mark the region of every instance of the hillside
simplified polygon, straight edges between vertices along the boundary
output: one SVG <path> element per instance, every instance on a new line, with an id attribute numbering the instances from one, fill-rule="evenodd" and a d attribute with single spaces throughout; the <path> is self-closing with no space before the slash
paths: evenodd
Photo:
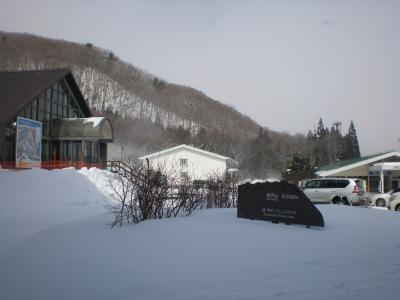
<path id="1" fill-rule="evenodd" d="M 69 169 L 49 171 L 40 169 L 16 172 L 0 169 L 0 299 L 76 299 L 278 299 L 282 300 L 303 299 L 382 299 L 393 300 L 399 298 L 400 288 L 398 282 L 400 269 L 398 229 L 400 225 L 398 212 L 346 206 L 319 205 L 318 208 L 324 216 L 326 227 L 320 228 L 280 224 L 236 218 L 236 209 L 207 209 L 196 211 L 192 216 L 148 221 L 110 229 L 111 215 L 104 210 L 104 204 L 110 201 L 104 194 L 104 186 L 95 186 L 91 178 L 99 184 L 105 172 L 94 169 L 77 171 Z M 43 184 L 50 187 L 43 193 Z"/>
<path id="2" fill-rule="evenodd" d="M 196 89 L 167 82 L 118 58 L 112 51 L 101 49 L 89 43 L 81 44 L 45 38 L 28 34 L 0 32 L 0 71 L 13 70 L 24 70 L 50 68 L 67 68 L 71 69 L 90 107 L 95 114 L 107 115 L 113 121 L 116 143 L 111 149 L 110 158 L 126 157 L 132 154 L 139 155 L 183 143 L 189 144 L 237 159 L 240 163 L 243 176 L 267 176 L 272 173 L 279 174 L 283 170 L 287 160 L 297 148 L 303 149 L 305 143 L 304 136 L 293 136 L 268 130 L 260 131 L 260 126 L 248 117 L 229 106 L 212 99 Z"/>
<path id="3" fill-rule="evenodd" d="M 81 88 L 91 108 L 101 112 L 108 110 L 133 119 L 147 119 L 152 121 L 159 120 L 164 127 L 170 126 L 177 127 L 181 126 L 195 133 L 201 128 L 212 129 L 228 129 L 238 135 L 255 135 L 258 125 L 249 118 L 230 107 L 212 99 L 195 89 L 170 83 L 135 67 L 121 60 L 110 51 L 98 48 L 89 43 L 85 45 L 59 40 L 54 40 L 27 34 L 21 34 L 0 32 L 0 57 L 1 55 L 0 70 L 31 69 L 66 67 L 71 69 Z"/>

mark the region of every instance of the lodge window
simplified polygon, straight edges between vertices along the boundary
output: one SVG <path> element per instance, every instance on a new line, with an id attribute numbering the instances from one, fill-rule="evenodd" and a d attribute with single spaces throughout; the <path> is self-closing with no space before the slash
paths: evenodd
<path id="1" fill-rule="evenodd" d="M 185 167 L 188 165 L 188 159 L 186 158 L 180 158 L 180 166 Z"/>
<path id="2" fill-rule="evenodd" d="M 42 140 L 42 161 L 46 161 L 51 159 L 50 157 L 49 142 L 48 140 Z"/>
<path id="3" fill-rule="evenodd" d="M 68 161 L 75 162 L 80 160 L 81 148 L 82 142 L 80 141 L 62 141 L 61 144 L 61 158 L 59 158 L 63 161 Z"/>
<path id="4" fill-rule="evenodd" d="M 99 146 L 97 142 L 84 141 L 83 143 L 83 147 L 84 161 L 90 163 L 97 163 L 99 160 Z"/>
<path id="5" fill-rule="evenodd" d="M 188 172 L 181 172 L 180 175 L 181 175 L 181 179 L 188 179 Z"/>
<path id="6" fill-rule="evenodd" d="M 27 118 L 31 119 L 31 103 L 30 103 L 26 105 L 25 108 L 25 113 L 24 111 L 25 118 Z"/>
<path id="7" fill-rule="evenodd" d="M 32 106 L 32 118 L 33 120 L 37 120 L 37 104 L 38 100 L 36 98 L 34 101 L 33 99 Z"/>

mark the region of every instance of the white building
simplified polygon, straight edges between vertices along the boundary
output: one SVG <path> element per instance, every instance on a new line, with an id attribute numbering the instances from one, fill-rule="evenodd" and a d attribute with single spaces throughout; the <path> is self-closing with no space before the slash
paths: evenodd
<path id="1" fill-rule="evenodd" d="M 144 161 L 148 161 L 151 167 L 155 169 L 163 168 L 168 171 L 172 171 L 174 178 L 184 179 L 188 178 L 192 180 L 205 180 L 214 174 L 222 175 L 226 172 L 237 172 L 238 162 L 228 157 L 183 144 L 141 157 L 139 159 Z"/>

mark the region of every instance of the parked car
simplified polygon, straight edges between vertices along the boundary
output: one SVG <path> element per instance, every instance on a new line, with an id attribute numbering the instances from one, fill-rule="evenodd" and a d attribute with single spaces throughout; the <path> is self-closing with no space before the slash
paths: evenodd
<path id="1" fill-rule="evenodd" d="M 396 188 L 396 189 L 391 190 L 387 193 L 378 193 L 368 194 L 367 197 L 368 200 L 371 205 L 379 207 L 386 207 L 392 194 L 395 193 L 400 192 L 400 188 Z"/>
<path id="2" fill-rule="evenodd" d="M 319 178 L 317 179 L 313 179 L 307 182 L 304 187 L 303 191 L 310 200 L 315 203 L 327 203 L 351 205 L 360 205 L 364 198 L 365 190 L 363 186 L 362 180 L 354 178 Z"/>
<path id="3" fill-rule="evenodd" d="M 388 205 L 388 209 L 391 210 L 400 211 L 400 192 L 396 192 L 398 193 L 393 193 L 390 198 L 389 201 Z"/>

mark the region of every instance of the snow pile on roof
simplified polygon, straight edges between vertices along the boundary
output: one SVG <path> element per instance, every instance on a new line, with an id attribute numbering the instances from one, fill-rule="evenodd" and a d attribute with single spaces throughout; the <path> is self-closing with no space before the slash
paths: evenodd
<path id="1" fill-rule="evenodd" d="M 96 127 L 100 125 L 100 123 L 106 118 L 102 117 L 91 117 L 89 118 L 85 118 L 84 123 L 85 124 L 92 123 L 91 127 Z"/>
<path id="2" fill-rule="evenodd" d="M 101 187 L 102 170 L 92 169 L 79 172 L 70 169 L 55 171 L 34 170 L 18 172 L 0 170 L 0 299 L 97 299 L 308 299 L 398 299 L 400 288 L 398 281 L 400 274 L 400 243 L 398 232 L 400 225 L 400 213 L 344 206 L 318 205 L 325 218 L 326 228 L 308 228 L 303 226 L 277 224 L 236 218 L 236 209 L 216 209 L 197 211 L 190 217 L 148 221 L 112 230 L 109 225 L 111 216 L 104 212 L 103 204 L 109 201 L 97 189 L 94 183 Z"/>

